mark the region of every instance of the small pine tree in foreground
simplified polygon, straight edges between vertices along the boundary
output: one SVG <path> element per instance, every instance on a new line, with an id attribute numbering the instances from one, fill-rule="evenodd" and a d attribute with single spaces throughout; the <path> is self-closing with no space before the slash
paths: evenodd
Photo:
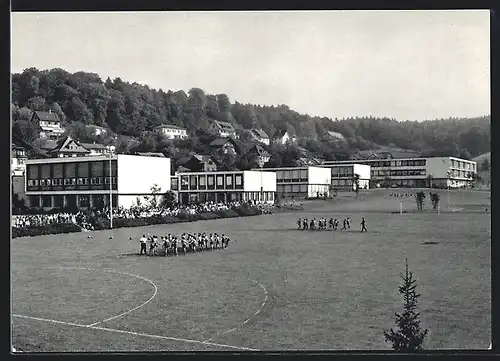
<path id="1" fill-rule="evenodd" d="M 413 277 L 413 273 L 408 271 L 408 266 L 407 259 L 405 259 L 406 270 L 404 275 L 400 275 L 403 281 L 399 288 L 399 292 L 404 296 L 404 310 L 402 314 L 395 313 L 397 329 L 384 330 L 385 342 L 392 342 L 392 348 L 397 351 L 406 352 L 414 352 L 422 349 L 422 344 L 424 339 L 428 332 L 427 329 L 421 331 L 419 317 L 420 313 L 417 310 L 418 299 L 420 295 L 416 293 L 416 281 Z"/>

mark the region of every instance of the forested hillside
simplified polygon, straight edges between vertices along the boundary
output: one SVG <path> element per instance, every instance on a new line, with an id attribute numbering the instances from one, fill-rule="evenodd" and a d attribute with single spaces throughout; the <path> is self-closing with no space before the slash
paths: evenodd
<path id="1" fill-rule="evenodd" d="M 298 145 L 308 150 L 312 156 L 329 160 L 347 159 L 359 151 L 379 148 L 383 146 L 411 149 L 423 155 L 450 155 L 470 158 L 490 151 L 490 116 L 464 119 L 443 119 L 420 122 L 410 121 L 399 122 L 388 118 L 356 117 L 345 119 L 333 119 L 297 113 L 285 105 L 263 106 L 233 102 L 227 94 L 206 94 L 202 89 L 193 88 L 188 92 L 157 89 L 152 89 L 145 85 L 123 81 L 119 78 L 102 80 L 97 74 L 82 72 L 72 74 L 62 69 L 42 70 L 31 68 L 20 74 L 12 74 L 12 100 L 13 134 L 24 139 L 29 143 L 36 142 L 36 130 L 27 120 L 29 113 L 26 108 L 33 110 L 44 110 L 51 109 L 58 114 L 70 134 L 83 141 L 96 140 L 86 130 L 85 125 L 93 124 L 109 128 L 119 138 L 99 139 L 103 142 L 115 141 L 122 152 L 134 147 L 146 151 L 159 151 L 167 153 L 171 156 L 191 150 L 203 152 L 211 137 L 206 131 L 212 119 L 230 122 L 242 136 L 241 140 L 244 145 L 249 140 L 241 131 L 245 129 L 260 128 L 270 135 L 283 128 L 299 137 Z M 143 135 L 160 124 L 173 124 L 187 128 L 191 138 L 184 141 L 167 142 L 154 135 Z M 272 147 L 268 149 L 274 156 L 273 163 L 286 165 L 299 154 L 297 147 Z M 346 138 L 346 142 L 339 142 L 328 136 L 327 131 L 341 132 Z"/>

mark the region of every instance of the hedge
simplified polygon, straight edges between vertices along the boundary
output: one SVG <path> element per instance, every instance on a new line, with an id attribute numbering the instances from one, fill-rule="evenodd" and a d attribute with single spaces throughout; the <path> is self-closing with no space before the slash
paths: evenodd
<path id="1" fill-rule="evenodd" d="M 12 227 L 12 238 L 31 236 L 45 235 L 52 234 L 61 234 L 68 233 L 81 232 L 81 228 L 73 223 L 61 223 L 57 224 L 52 224 L 40 226 L 33 226 L 18 228 L 20 227 Z"/>

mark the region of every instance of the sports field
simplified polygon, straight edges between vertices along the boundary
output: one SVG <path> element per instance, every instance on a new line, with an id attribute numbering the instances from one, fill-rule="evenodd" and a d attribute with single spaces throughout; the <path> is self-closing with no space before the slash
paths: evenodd
<path id="1" fill-rule="evenodd" d="M 414 198 L 392 198 L 389 193 L 403 193 L 411 190 L 367 190 L 358 197 L 340 194 L 334 200 L 306 202 L 302 213 L 281 213 L 270 215 L 93 232 L 93 239 L 87 238 L 88 233 L 20 238 L 11 241 L 12 297 L 12 345 L 25 352 L 104 351 L 222 351 L 269 350 L 388 350 L 391 346 L 384 342 L 382 330 L 394 326 L 394 313 L 402 311 L 402 299 L 397 291 L 406 258 L 417 279 L 420 298 L 421 326 L 430 329 L 424 347 L 430 349 L 485 349 L 489 347 L 491 331 L 490 251 L 491 235 L 490 193 L 475 191 L 450 191 L 450 205 L 445 191 L 441 191 L 441 213 L 431 212 L 428 190 L 424 212 L 417 212 Z M 232 241 L 227 249 L 168 258 L 139 256 L 139 237 L 145 233 L 161 235 L 182 232 L 215 232 L 228 234 Z M 296 222 L 298 217 L 351 217 L 351 231 L 296 231 Z M 368 233 L 359 233 L 361 216 L 366 217 Z M 398 214 L 401 200 L 406 213 Z"/>

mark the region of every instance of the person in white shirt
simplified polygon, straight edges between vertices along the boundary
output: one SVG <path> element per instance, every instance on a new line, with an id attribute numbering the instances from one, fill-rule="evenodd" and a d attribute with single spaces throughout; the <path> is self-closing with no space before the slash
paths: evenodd
<path id="1" fill-rule="evenodd" d="M 146 248 L 146 240 L 147 240 L 144 234 L 140 239 L 140 244 L 141 248 L 140 251 L 140 255 L 142 255 L 144 250 L 144 254 L 147 255 Z"/>

